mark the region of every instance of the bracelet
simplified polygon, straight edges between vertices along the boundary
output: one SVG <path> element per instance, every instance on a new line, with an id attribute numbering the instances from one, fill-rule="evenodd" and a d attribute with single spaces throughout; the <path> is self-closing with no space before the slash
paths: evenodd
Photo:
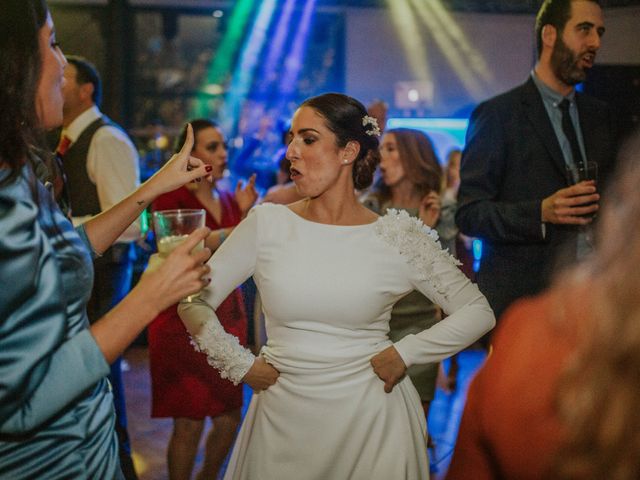
<path id="1" fill-rule="evenodd" d="M 223 243 L 227 236 L 225 233 L 224 229 L 222 229 L 220 230 L 219 239 L 219 244 L 221 245 Z"/>

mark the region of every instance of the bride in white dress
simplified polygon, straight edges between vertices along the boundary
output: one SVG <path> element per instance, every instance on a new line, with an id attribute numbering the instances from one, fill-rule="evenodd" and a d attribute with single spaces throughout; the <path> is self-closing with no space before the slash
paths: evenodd
<path id="1" fill-rule="evenodd" d="M 298 480 L 385 479 L 426 479 L 429 475 L 424 416 L 418 394 L 404 371 L 412 364 L 438 362 L 468 346 L 494 326 L 495 318 L 484 296 L 458 269 L 453 258 L 439 247 L 435 233 L 405 213 L 392 212 L 380 218 L 359 203 L 354 190 L 369 186 L 378 158 L 378 126 L 359 102 L 342 94 L 326 94 L 305 101 L 293 117 L 287 154 L 296 188 L 306 199 L 287 206 L 267 204 L 256 207 L 209 260 L 213 282 L 201 292 L 198 302 L 182 304 L 178 311 L 199 349 L 208 355 L 209 363 L 235 383 L 245 381 L 255 392 L 234 448 L 224 479 Z M 235 287 L 253 275 L 263 303 L 268 341 L 257 359 L 221 328 L 214 311 Z M 390 312 L 395 302 L 415 288 L 441 306 L 449 316 L 431 328 L 393 343 L 387 337 Z"/>

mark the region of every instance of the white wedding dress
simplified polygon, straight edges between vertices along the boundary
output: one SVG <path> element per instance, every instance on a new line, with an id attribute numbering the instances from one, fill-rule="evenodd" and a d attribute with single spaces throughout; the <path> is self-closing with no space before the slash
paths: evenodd
<path id="1" fill-rule="evenodd" d="M 370 358 L 393 343 L 386 337 L 392 304 L 415 288 L 441 306 L 449 316 L 425 332 L 404 338 L 394 345 L 407 366 L 417 363 L 438 362 L 475 341 L 494 326 L 494 316 L 483 294 L 458 270 L 453 259 L 436 244 L 435 233 L 404 212 L 391 212 L 370 225 L 336 226 L 307 221 L 285 206 L 268 204 L 255 207 L 210 260 L 212 283 L 201 293 L 199 302 L 181 305 L 179 312 L 199 349 L 208 355 L 209 362 L 235 383 L 240 381 L 254 361 L 253 354 L 239 346 L 237 339 L 223 331 L 213 311 L 241 282 L 253 275 L 262 300 L 268 341 L 260 354 L 281 373 L 276 385 L 253 396 L 233 451 L 224 479 L 297 480 L 379 480 L 424 479 L 429 476 L 424 415 L 418 394 L 407 376 L 388 395 L 370 365 Z"/>

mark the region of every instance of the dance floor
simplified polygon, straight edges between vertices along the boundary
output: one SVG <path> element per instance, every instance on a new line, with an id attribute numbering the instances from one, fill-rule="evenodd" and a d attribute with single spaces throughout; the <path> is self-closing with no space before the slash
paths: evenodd
<path id="1" fill-rule="evenodd" d="M 148 358 L 146 346 L 133 346 L 125 355 L 127 368 L 123 375 L 126 393 L 128 420 L 135 464 L 140 480 L 167 480 L 165 450 L 171 430 L 171 419 L 150 419 L 150 382 L 148 370 Z M 435 442 L 435 452 L 431 452 L 433 473 L 432 478 L 436 480 L 443 478 L 451 458 L 460 421 L 469 382 L 477 368 L 482 364 L 485 354 L 480 350 L 470 349 L 459 354 L 459 369 L 457 377 L 457 389 L 452 393 L 446 393 L 438 389 L 429 414 L 429 430 Z M 245 386 L 245 398 L 243 414 L 251 395 L 251 390 Z M 196 468 L 202 461 L 202 454 L 198 453 Z M 447 361 L 444 368 L 448 368 Z"/>

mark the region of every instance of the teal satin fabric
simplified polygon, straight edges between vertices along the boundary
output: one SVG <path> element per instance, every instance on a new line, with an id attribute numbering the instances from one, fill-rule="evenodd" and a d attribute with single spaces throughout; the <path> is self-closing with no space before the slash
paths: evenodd
<path id="1" fill-rule="evenodd" d="M 10 184 L 0 186 L 0 478 L 23 479 L 39 478 L 112 479 L 120 476 L 114 427 L 114 417 L 111 394 L 105 377 L 109 371 L 108 365 L 89 331 L 85 308 L 93 282 L 92 261 L 87 239 L 82 229 L 76 231 L 59 210 L 47 190 L 34 177 L 29 167 L 24 167 L 19 178 Z M 7 170 L 0 169 L 0 181 L 8 176 Z"/>

